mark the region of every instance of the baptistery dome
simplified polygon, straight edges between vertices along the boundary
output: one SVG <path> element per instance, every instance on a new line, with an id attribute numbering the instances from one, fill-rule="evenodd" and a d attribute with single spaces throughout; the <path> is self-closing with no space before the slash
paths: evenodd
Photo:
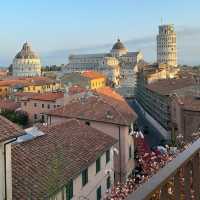
<path id="1" fill-rule="evenodd" d="M 26 42 L 23 46 L 21 50 L 15 57 L 13 61 L 13 75 L 16 76 L 27 76 L 25 77 L 34 76 L 40 76 L 41 74 L 41 68 L 40 59 L 38 55 L 34 52 L 32 50 L 30 45 Z"/>
<path id="2" fill-rule="evenodd" d="M 123 55 L 127 53 L 128 51 L 128 50 L 120 40 L 119 38 L 115 44 L 114 44 L 112 48 L 111 53 L 114 57 L 118 57 Z"/>

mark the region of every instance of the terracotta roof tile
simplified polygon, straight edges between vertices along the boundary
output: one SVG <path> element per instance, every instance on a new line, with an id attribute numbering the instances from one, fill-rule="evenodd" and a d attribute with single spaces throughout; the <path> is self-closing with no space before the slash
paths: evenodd
<path id="1" fill-rule="evenodd" d="M 168 95 L 174 91 L 182 88 L 194 85 L 194 80 L 190 78 L 184 78 L 180 79 L 170 79 L 160 80 L 154 83 L 153 83 L 146 85 L 146 88 L 150 90 L 158 93 L 164 95 Z"/>
<path id="2" fill-rule="evenodd" d="M 88 91 L 87 90 L 87 89 L 78 85 L 74 85 L 70 87 L 69 86 L 68 93 L 70 95 L 72 95 L 84 92 Z"/>
<path id="3" fill-rule="evenodd" d="M 102 74 L 94 71 L 84 71 L 81 75 L 88 78 L 93 79 L 104 78 L 106 77 Z"/>
<path id="4" fill-rule="evenodd" d="M 25 100 L 28 99 L 38 100 L 45 101 L 56 101 L 56 100 L 64 97 L 64 93 L 60 92 L 50 92 L 40 93 L 24 92 L 19 92 L 15 94 L 14 95 L 14 96 L 19 97 L 20 97 Z"/>
<path id="5" fill-rule="evenodd" d="M 24 130 L 20 128 L 20 127 L 8 120 L 2 116 L 0 116 L 0 143 L 7 140 L 18 137 L 19 136 L 24 134 Z"/>
<path id="6" fill-rule="evenodd" d="M 93 92 L 95 93 L 87 92 L 83 97 L 75 99 L 70 102 L 63 107 L 57 109 L 46 114 L 70 118 L 74 118 L 86 120 L 100 121 L 102 122 L 118 124 L 123 125 L 129 125 L 134 121 L 136 120 L 137 116 L 137 115 L 129 106 L 126 101 L 119 100 L 110 96 L 98 93 Z"/>
<path id="7" fill-rule="evenodd" d="M 36 95 L 31 96 L 30 99 L 44 101 L 56 101 L 56 100 L 64 97 L 64 93 L 60 92 L 47 92 L 45 93 L 39 93 Z"/>
<path id="8" fill-rule="evenodd" d="M 19 109 L 20 105 L 14 101 L 10 100 L 0 100 L 0 109 L 5 109 L 15 111 L 18 107 Z"/>
<path id="9" fill-rule="evenodd" d="M 80 174 L 82 170 L 86 169 L 90 165 L 102 154 L 118 141 L 114 138 L 91 127 L 86 125 L 82 122 L 75 120 L 69 120 L 55 126 L 50 126 L 39 128 L 46 134 L 33 140 L 17 144 L 12 146 L 12 172 L 13 178 L 12 182 L 13 186 L 13 200 L 26 200 L 30 198 L 33 200 L 45 199 L 50 196 L 56 191 L 64 187 L 68 182 L 70 180 Z"/>

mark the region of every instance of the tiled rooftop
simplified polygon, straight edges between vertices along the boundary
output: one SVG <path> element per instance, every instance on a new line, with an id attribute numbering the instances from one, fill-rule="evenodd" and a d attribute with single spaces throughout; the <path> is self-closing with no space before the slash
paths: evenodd
<path id="1" fill-rule="evenodd" d="M 0 116 L 0 143 L 5 141 L 8 140 L 15 138 L 24 134 L 24 130 L 22 129 L 18 126 L 13 123 L 2 116 Z"/>
<path id="2" fill-rule="evenodd" d="M 0 103 L 0 109 L 2 109 L 13 110 L 13 111 L 20 107 L 20 105 L 14 101 L 10 100 L 6 99 L 8 100 L 2 100 L 1 98 Z"/>
<path id="3" fill-rule="evenodd" d="M 94 71 L 84 71 L 82 74 L 82 76 L 92 79 L 104 78 L 106 77 L 102 74 Z"/>
<path id="4" fill-rule="evenodd" d="M 66 185 L 68 181 L 80 174 L 82 170 L 86 168 L 91 164 L 102 154 L 118 141 L 114 138 L 95 129 L 77 120 L 69 120 L 65 122 L 54 126 L 40 127 L 40 131 L 44 132 L 45 134 L 29 141 L 13 145 L 12 148 L 12 167 L 13 182 L 12 180 L 13 188 L 13 200 L 31 199 L 34 200 L 45 199 Z"/>
<path id="5" fill-rule="evenodd" d="M 17 96 L 15 97 L 20 97 L 25 100 L 30 99 L 44 101 L 56 101 L 56 100 L 64 97 L 64 93 L 60 92 L 50 92 L 40 93 L 24 92 L 19 92 L 13 95 Z"/>
<path id="6" fill-rule="evenodd" d="M 118 99 L 108 95 L 108 93 L 109 89 L 105 89 L 105 91 L 100 91 L 103 93 L 94 92 L 86 93 L 83 97 L 74 99 L 63 107 L 57 109 L 48 113 L 50 115 L 58 116 L 63 117 L 70 118 L 74 118 L 86 120 L 97 121 L 108 123 L 118 124 L 123 125 L 129 125 L 134 121 L 136 120 L 137 116 L 137 115 L 129 106 L 125 100 Z"/>
<path id="7" fill-rule="evenodd" d="M 68 93 L 70 95 L 72 95 L 84 92 L 88 91 L 87 90 L 87 89 L 78 85 L 74 85 L 70 87 L 69 86 Z"/>
<path id="8" fill-rule="evenodd" d="M 158 93 L 162 95 L 168 95 L 174 91 L 180 89 L 190 86 L 194 85 L 194 80 L 191 78 L 184 78 L 180 79 L 166 79 L 157 81 L 157 82 L 146 85 L 146 88 L 150 90 Z"/>

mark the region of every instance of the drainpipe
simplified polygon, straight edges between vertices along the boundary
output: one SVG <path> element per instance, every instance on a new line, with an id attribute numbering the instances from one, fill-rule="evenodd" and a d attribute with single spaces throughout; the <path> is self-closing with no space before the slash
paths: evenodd
<path id="1" fill-rule="evenodd" d="M 4 177 L 5 191 L 5 200 L 7 200 L 7 180 L 6 165 L 6 145 L 7 145 L 17 140 L 17 138 L 15 138 L 5 143 L 4 144 Z"/>
<path id="2" fill-rule="evenodd" d="M 120 176 L 120 184 L 121 182 L 121 177 L 122 179 L 121 174 L 121 136 L 120 125 L 119 127 L 119 162 L 120 170 L 119 174 Z"/>

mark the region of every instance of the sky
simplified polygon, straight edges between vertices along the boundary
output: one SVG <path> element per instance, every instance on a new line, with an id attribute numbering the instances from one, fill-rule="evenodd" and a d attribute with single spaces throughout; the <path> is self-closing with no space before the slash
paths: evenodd
<path id="1" fill-rule="evenodd" d="M 200 11 L 199 13 L 200 4 L 200 0 L 55 0 L 7 0 L 0 3 L 0 22 L 1 26 L 0 37 L 0 66 L 9 65 L 16 54 L 21 48 L 24 42 L 27 41 L 31 44 L 33 48 L 40 56 L 43 64 L 56 64 L 67 63 L 67 58 L 70 53 L 90 53 L 109 51 L 118 37 L 126 44 L 130 51 L 141 50 L 144 54 L 146 60 L 152 62 L 156 60 L 156 35 L 158 31 L 158 25 L 162 22 L 166 24 L 173 23 L 177 32 L 179 62 L 189 64 L 200 64 L 200 56 L 198 55 L 200 51 Z"/>

